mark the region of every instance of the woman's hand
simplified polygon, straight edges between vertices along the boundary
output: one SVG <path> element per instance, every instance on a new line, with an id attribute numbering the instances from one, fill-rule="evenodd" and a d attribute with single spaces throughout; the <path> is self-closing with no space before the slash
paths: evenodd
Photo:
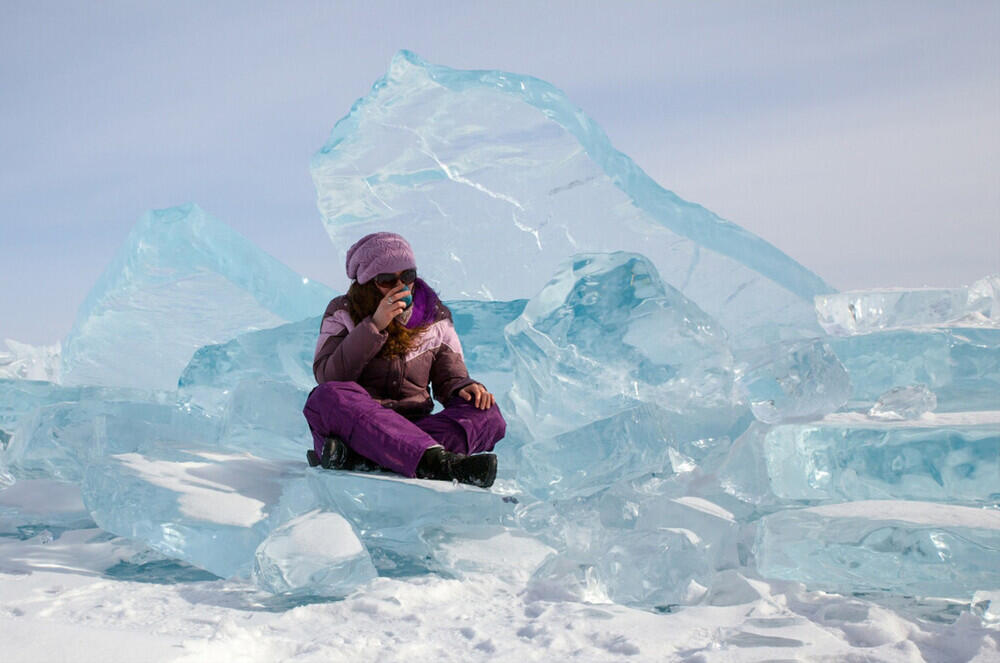
<path id="1" fill-rule="evenodd" d="M 403 312 L 407 307 L 407 303 L 400 294 L 409 289 L 409 285 L 401 284 L 388 292 L 385 297 L 381 300 L 375 312 L 372 316 L 372 320 L 376 327 L 380 332 L 384 330 L 394 318 Z"/>
<path id="2" fill-rule="evenodd" d="M 489 409 L 495 404 L 495 398 L 482 384 L 474 383 L 464 387 L 458 391 L 458 395 L 467 401 L 473 401 L 473 403 L 478 409 L 485 410 Z"/>

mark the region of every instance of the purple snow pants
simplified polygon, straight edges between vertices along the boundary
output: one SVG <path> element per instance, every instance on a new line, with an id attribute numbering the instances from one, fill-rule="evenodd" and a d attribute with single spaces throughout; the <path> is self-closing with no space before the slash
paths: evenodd
<path id="1" fill-rule="evenodd" d="M 336 435 L 343 439 L 352 450 L 385 467 L 405 476 L 413 477 L 420 459 L 426 449 L 438 443 L 450 452 L 469 454 L 492 450 L 496 442 L 505 436 L 506 424 L 496 404 L 488 410 L 480 410 L 460 397 L 453 398 L 442 411 L 412 421 L 375 401 L 361 386 L 354 382 L 326 382 L 316 387 L 309 396 L 304 408 L 304 414 L 312 432 L 316 454 L 321 454 L 326 437 Z"/>

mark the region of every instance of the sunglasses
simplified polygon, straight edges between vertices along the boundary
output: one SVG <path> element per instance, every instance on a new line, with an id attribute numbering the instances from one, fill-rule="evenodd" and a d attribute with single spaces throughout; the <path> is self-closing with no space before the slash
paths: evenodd
<path id="1" fill-rule="evenodd" d="M 397 280 L 407 285 L 413 284 L 417 277 L 417 269 L 408 269 L 403 271 L 398 275 L 391 273 L 383 273 L 377 274 L 374 278 L 374 282 L 380 286 L 392 286 L 396 284 Z"/>

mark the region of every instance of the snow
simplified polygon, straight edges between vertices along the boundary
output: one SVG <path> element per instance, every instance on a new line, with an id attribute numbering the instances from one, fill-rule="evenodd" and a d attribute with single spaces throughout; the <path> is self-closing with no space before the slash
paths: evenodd
<path id="1" fill-rule="evenodd" d="M 984 663 L 1000 658 L 1000 627 L 967 612 L 949 624 L 911 619 L 864 600 L 803 590 L 798 586 L 731 576 L 730 593 L 715 587 L 712 602 L 663 615 L 612 604 L 585 604 L 527 592 L 515 579 L 473 572 L 459 580 L 432 576 L 405 580 L 379 577 L 343 600 L 280 608 L 245 583 L 221 580 L 166 584 L 115 581 L 97 572 L 123 541 L 87 543 L 98 531 L 82 530 L 66 542 L 0 541 L 0 559 L 22 558 L 20 573 L 3 570 L 0 585 L 0 655 L 9 663 L 116 661 L 247 663 L 357 661 L 720 661 L 802 660 L 957 661 Z M 37 550 L 30 560 L 22 560 L 26 549 Z"/>

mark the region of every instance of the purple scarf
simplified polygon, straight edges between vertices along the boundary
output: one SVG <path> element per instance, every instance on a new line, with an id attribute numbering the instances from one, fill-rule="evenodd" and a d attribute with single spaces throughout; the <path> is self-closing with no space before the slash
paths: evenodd
<path id="1" fill-rule="evenodd" d="M 435 317 L 437 305 L 439 299 L 434 291 L 424 282 L 418 278 L 414 283 L 412 290 L 413 299 L 411 315 L 405 326 L 409 329 L 415 328 L 433 322 Z"/>

